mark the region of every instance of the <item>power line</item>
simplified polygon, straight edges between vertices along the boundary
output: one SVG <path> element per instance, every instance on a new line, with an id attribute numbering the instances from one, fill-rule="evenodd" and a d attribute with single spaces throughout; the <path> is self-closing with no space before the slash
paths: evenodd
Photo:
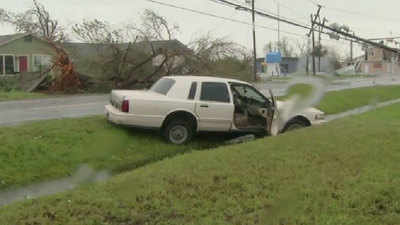
<path id="1" fill-rule="evenodd" d="M 344 14 L 346 14 L 354 16 L 356 15 L 361 16 L 365 18 L 371 19 L 377 20 L 375 19 L 386 21 L 394 22 L 398 22 L 400 19 L 400 18 L 393 18 L 377 16 L 376 15 L 374 16 L 369 13 L 352 10 L 344 9 L 343 8 L 331 7 L 327 5 L 324 5 L 324 6 L 327 10 L 334 11 Z"/>
<path id="2" fill-rule="evenodd" d="M 280 6 L 291 11 L 292 12 L 298 15 L 301 15 L 299 14 L 298 13 L 298 12 L 290 7 L 280 2 L 280 4 L 279 2 Z M 302 19 L 308 20 L 308 17 L 302 16 L 297 18 L 297 19 L 301 19 L 304 20 Z M 296 19 L 295 17 L 294 19 Z"/>
<path id="3" fill-rule="evenodd" d="M 303 21 L 299 22 L 294 20 L 297 18 L 290 18 L 285 16 L 279 15 L 278 17 L 278 14 L 270 10 L 263 9 L 258 7 L 257 10 L 274 16 L 278 18 L 282 18 L 287 20 L 291 20 L 296 22 L 300 24 L 301 23 L 306 26 L 304 22 Z M 224 3 L 218 0 L 209 0 L 211 1 L 220 4 L 228 6 L 233 6 L 230 4 Z M 241 5 L 239 4 L 243 3 L 238 0 L 230 0 L 236 2 L 237 5 Z M 292 10 L 294 12 L 290 7 L 286 6 L 282 5 L 284 4 L 278 3 L 282 6 L 284 6 L 283 8 L 286 8 Z M 302 19 L 306 18 L 304 17 L 300 18 Z"/>
<path id="4" fill-rule="evenodd" d="M 291 25 L 305 29 L 310 29 L 310 27 L 294 22 L 284 19 L 278 17 L 273 15 L 262 12 L 258 11 L 260 10 L 255 10 L 255 13 L 262 16 L 272 19 L 280 21 Z M 224 4 L 225 5 L 229 6 L 234 7 L 237 9 L 241 9 L 251 12 L 253 10 L 240 4 L 238 4 L 225 0 L 213 0 Z"/>
<path id="5" fill-rule="evenodd" d="M 377 43 L 367 39 L 361 38 L 353 34 L 348 33 L 341 30 L 336 29 L 325 25 L 319 22 L 316 22 L 315 24 L 326 29 L 336 33 L 347 38 L 351 40 L 357 41 L 373 46 L 398 54 L 400 54 L 399 50 L 387 46 L 383 44 Z"/>
<path id="6" fill-rule="evenodd" d="M 165 3 L 154 0 L 144 0 L 146 1 L 161 5 L 168 7 L 182 10 L 187 11 L 205 16 L 207 16 L 224 20 L 236 23 L 244 24 L 245 25 L 252 26 L 252 24 L 247 22 L 230 18 L 221 16 L 214 14 L 197 10 L 192 9 L 175 5 L 173 4 Z M 278 31 L 277 29 L 261 25 L 256 25 L 256 27 L 265 29 L 273 31 Z M 303 35 L 287 31 L 283 31 L 281 30 L 282 33 L 285 33 L 290 35 L 299 36 L 303 36 Z"/>

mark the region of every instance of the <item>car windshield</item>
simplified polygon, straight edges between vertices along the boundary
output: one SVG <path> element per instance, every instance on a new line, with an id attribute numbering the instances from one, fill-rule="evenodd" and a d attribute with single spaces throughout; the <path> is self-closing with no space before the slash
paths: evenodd
<path id="1" fill-rule="evenodd" d="M 164 78 L 159 80 L 150 88 L 150 92 L 151 91 L 161 94 L 166 95 L 175 83 L 175 80 L 168 78 Z"/>

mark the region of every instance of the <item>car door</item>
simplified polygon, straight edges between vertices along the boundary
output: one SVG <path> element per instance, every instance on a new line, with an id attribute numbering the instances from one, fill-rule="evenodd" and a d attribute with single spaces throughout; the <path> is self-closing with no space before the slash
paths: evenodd
<path id="1" fill-rule="evenodd" d="M 196 113 L 199 118 L 199 122 L 198 126 L 200 131 L 229 131 L 232 126 L 234 107 L 232 100 L 230 91 L 228 87 L 227 83 L 221 82 L 202 82 L 200 89 L 200 95 L 198 100 L 196 103 Z"/>
<path id="2" fill-rule="evenodd" d="M 242 101 L 245 101 L 245 108 L 248 114 L 252 116 L 261 117 L 266 119 L 265 124 L 260 124 L 263 126 L 269 131 L 273 122 L 275 112 L 274 105 L 275 105 L 274 101 L 272 102 L 260 92 L 255 88 L 246 84 L 235 83 L 231 83 L 232 92 L 237 94 Z"/>

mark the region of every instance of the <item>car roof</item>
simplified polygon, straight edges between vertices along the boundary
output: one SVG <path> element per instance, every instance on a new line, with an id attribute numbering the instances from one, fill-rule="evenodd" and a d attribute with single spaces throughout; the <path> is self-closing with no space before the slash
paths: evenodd
<path id="1" fill-rule="evenodd" d="M 250 85 L 250 83 L 239 80 L 233 79 L 224 78 L 216 76 L 198 76 L 186 75 L 184 76 L 168 76 L 164 78 L 171 78 L 177 80 L 198 81 L 201 82 L 207 81 L 208 82 L 226 82 L 241 83 Z"/>

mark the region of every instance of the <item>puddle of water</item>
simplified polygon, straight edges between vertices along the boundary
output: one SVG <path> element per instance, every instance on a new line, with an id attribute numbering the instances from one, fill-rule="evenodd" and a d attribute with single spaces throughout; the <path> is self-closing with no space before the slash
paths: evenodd
<path id="1" fill-rule="evenodd" d="M 82 184 L 87 183 L 104 181 L 108 180 L 111 176 L 109 172 L 105 171 L 96 172 L 91 168 L 86 165 L 82 165 L 73 176 L 56 180 L 39 183 L 20 188 L 7 190 L 5 191 L 0 191 L 0 206 L 4 206 L 15 202 L 24 200 L 28 199 L 32 199 L 40 197 L 58 193 L 67 191 L 75 188 Z"/>

